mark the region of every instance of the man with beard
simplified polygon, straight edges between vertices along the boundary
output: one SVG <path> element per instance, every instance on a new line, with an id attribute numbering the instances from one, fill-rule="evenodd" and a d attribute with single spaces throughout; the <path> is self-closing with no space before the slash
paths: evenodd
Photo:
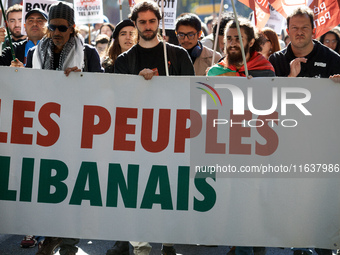
<path id="1" fill-rule="evenodd" d="M 243 18 L 239 18 L 239 23 L 244 51 L 248 70 L 250 77 L 271 77 L 275 76 L 274 69 L 270 62 L 261 54 L 257 52 L 261 50 L 261 44 L 262 38 L 259 37 L 250 21 Z M 207 74 L 209 76 L 237 76 L 246 77 L 245 72 L 244 63 L 241 50 L 240 41 L 235 20 L 232 20 L 227 23 L 224 36 L 226 51 L 226 56 L 222 61 L 210 68 Z M 228 254 L 243 255 L 263 255 L 267 252 L 265 247 L 254 247 L 236 246 L 234 250 Z"/>
<path id="2" fill-rule="evenodd" d="M 101 67 L 100 61 L 98 53 L 94 47 L 83 43 L 83 38 L 78 36 L 78 32 L 75 28 L 74 14 L 74 10 L 70 4 L 62 1 L 60 1 L 50 6 L 48 20 L 48 31 L 46 36 L 41 39 L 38 45 L 30 49 L 27 55 L 27 62 L 26 67 L 38 69 L 51 70 L 62 70 L 67 77 L 72 72 L 79 72 L 83 71 L 92 72 L 101 72 L 105 71 Z M 79 249 L 75 246 L 79 242 L 79 238 L 45 237 L 44 241 L 35 255 L 53 255 L 55 250 L 60 246 L 59 255 L 75 255 Z M 13 61 L 12 66 L 19 67 L 23 67 L 23 63 L 19 61 Z"/>
<path id="3" fill-rule="evenodd" d="M 268 77 L 275 76 L 274 69 L 270 62 L 257 52 L 261 50 L 261 41 L 256 33 L 254 28 L 250 21 L 241 17 L 239 21 L 242 39 L 247 66 L 250 76 L 255 77 Z M 242 56 L 239 36 L 238 34 L 235 19 L 227 23 L 225 31 L 225 36 L 224 38 L 226 46 L 226 57 L 222 61 L 210 68 L 207 75 L 210 76 L 245 76 L 244 62 Z"/>
<path id="4" fill-rule="evenodd" d="M 38 44 L 39 42 L 45 34 L 46 30 L 46 24 L 48 17 L 46 13 L 40 9 L 36 8 L 29 11 L 25 16 L 25 22 L 24 26 L 27 34 L 27 38 L 23 41 L 15 43 L 13 43 L 13 47 L 15 55 L 18 61 L 22 62 L 25 66 L 28 50 Z M 10 66 L 13 59 L 11 49 L 8 45 L 8 47 L 4 49 L 0 58 L 0 65 L 5 66 Z M 0 42 L 2 38 L 0 31 Z"/>
<path id="5" fill-rule="evenodd" d="M 78 32 L 75 27 L 74 16 L 74 10 L 68 3 L 60 1 L 58 3 L 51 5 L 48 20 L 48 31 L 46 36 L 42 39 L 38 45 L 29 50 L 27 57 L 27 63 L 26 67 L 39 69 L 56 70 L 63 70 L 67 77 L 71 71 L 78 72 L 84 71 L 91 72 L 104 72 L 101 67 L 100 60 L 98 53 L 94 47 L 84 43 L 82 38 L 78 36 Z"/>
<path id="6" fill-rule="evenodd" d="M 138 32 L 139 38 L 139 42 L 123 53 L 116 59 L 114 66 L 114 73 L 142 75 L 145 80 L 151 80 L 153 76 L 162 76 L 166 75 L 163 44 L 158 37 L 158 29 L 161 18 L 161 14 L 158 5 L 153 1 L 145 1 L 139 3 L 134 6 L 129 17 L 133 22 Z M 168 63 L 169 75 L 195 75 L 194 68 L 190 58 L 186 50 L 178 46 L 166 43 L 166 48 Z M 113 247 L 107 251 L 106 255 L 129 255 L 129 242 L 125 241 L 116 241 Z M 152 247 L 148 242 L 130 242 L 134 249 L 134 254 L 139 255 L 148 255 Z M 171 255 L 176 255 L 176 252 L 172 244 L 163 244 L 162 250 L 162 254 Z"/>
<path id="7" fill-rule="evenodd" d="M 131 11 L 130 18 L 134 23 L 137 29 L 140 41 L 129 50 L 121 54 L 117 59 L 115 63 L 115 73 L 142 75 L 146 80 L 150 80 L 154 75 L 166 75 L 163 44 L 157 36 L 161 16 L 159 8 L 155 2 L 149 2 L 145 1 L 135 5 Z M 180 47 L 168 43 L 166 44 L 168 64 L 169 75 L 194 75 L 194 68 L 187 51 Z"/>
<path id="8" fill-rule="evenodd" d="M 175 29 L 178 40 L 181 46 L 187 50 L 189 54 L 194 65 L 195 72 L 196 76 L 205 76 L 207 68 L 212 66 L 212 59 L 215 53 L 214 65 L 218 60 L 222 58 L 221 54 L 210 49 L 202 44 L 199 40 L 202 34 L 201 21 L 197 15 L 192 13 L 188 13 L 181 17 L 177 20 Z"/>
<path id="9" fill-rule="evenodd" d="M 22 41 L 26 39 L 26 35 L 21 34 L 22 16 L 22 5 L 18 4 L 15 4 L 7 9 L 6 14 L 6 15 L 8 22 L 8 26 L 11 36 L 12 43 L 18 42 Z M 5 40 L 5 33 L 6 29 L 2 26 L 0 29 L 0 42 L 4 42 L 3 47 L 3 49 L 9 46 L 9 40 L 6 38 Z"/>
<path id="10" fill-rule="evenodd" d="M 314 15 L 313 10 L 305 6 L 296 8 L 287 18 L 287 32 L 291 40 L 286 49 L 276 52 L 269 57 L 269 61 L 273 64 L 277 76 L 290 77 L 302 77 L 329 78 L 335 82 L 339 82 L 340 62 L 340 55 L 334 51 L 325 46 L 317 40 L 312 40 L 316 29 L 314 26 Z M 294 248 L 294 255 L 308 255 L 312 254 L 311 249 L 305 248 Z M 332 255 L 332 250 L 328 249 L 314 248 L 318 255 Z"/>
<path id="11" fill-rule="evenodd" d="M 316 40 L 312 40 L 315 33 L 315 29 L 313 20 L 314 18 L 314 14 L 312 10 L 307 7 L 297 7 L 287 18 L 287 32 L 291 40 L 290 44 L 284 49 L 271 55 L 269 59 L 275 69 L 276 76 L 291 77 L 302 77 L 333 78 L 333 75 L 340 73 L 340 55 L 333 51 Z"/>

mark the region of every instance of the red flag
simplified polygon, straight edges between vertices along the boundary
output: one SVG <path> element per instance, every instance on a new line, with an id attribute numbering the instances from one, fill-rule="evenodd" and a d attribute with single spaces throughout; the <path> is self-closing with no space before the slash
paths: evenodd
<path id="1" fill-rule="evenodd" d="M 135 5 L 135 1 L 133 0 L 129 0 L 129 6 L 132 7 Z"/>
<path id="2" fill-rule="evenodd" d="M 340 15 L 338 15 L 340 10 L 339 1 L 329 0 L 313 0 L 309 7 L 313 10 L 314 14 L 314 27 L 316 27 L 316 31 L 315 38 L 319 37 L 323 34 L 340 24 Z M 292 10 L 299 6 L 308 6 L 308 0 L 269 0 L 274 9 L 276 9 L 280 14 L 286 18 Z"/>
<path id="3" fill-rule="evenodd" d="M 269 4 L 285 18 L 298 6 L 308 6 L 308 0 L 262 0 L 264 1 L 256 0 L 238 0 L 253 10 L 255 14 L 256 27 L 260 29 L 264 27 L 270 15 Z M 313 0 L 309 7 L 313 10 L 314 14 L 314 27 L 316 27 L 316 31 L 315 38 L 319 37 L 323 34 L 340 24 L 340 5 L 339 0 Z"/>
<path id="4" fill-rule="evenodd" d="M 262 29 L 264 27 L 268 20 L 270 16 L 270 12 L 268 0 L 258 1 L 260 0 L 239 0 L 239 1 L 247 6 L 253 10 L 254 10 L 254 12 L 255 24 L 258 29 Z"/>
<path id="5" fill-rule="evenodd" d="M 315 38 L 319 37 L 328 31 L 340 24 L 340 17 L 339 13 L 340 9 L 339 1 L 329 0 L 314 0 L 310 6 L 309 6 L 314 12 L 314 27 L 316 27 L 316 31 Z"/>

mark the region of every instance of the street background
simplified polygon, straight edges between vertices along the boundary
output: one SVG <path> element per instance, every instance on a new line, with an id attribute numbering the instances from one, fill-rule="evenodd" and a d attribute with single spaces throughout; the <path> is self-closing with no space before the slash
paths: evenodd
<path id="1" fill-rule="evenodd" d="M 37 247 L 31 248 L 21 248 L 20 243 L 23 237 L 24 236 L 18 235 L 0 235 L 0 255 L 33 255 L 37 252 L 38 248 Z M 230 246 L 218 246 L 210 247 L 199 245 L 190 245 L 176 244 L 175 246 L 177 254 L 190 255 L 226 255 L 229 250 L 230 250 Z M 114 241 L 97 240 L 89 240 L 81 239 L 78 245 L 79 249 L 77 255 L 105 255 L 107 250 L 113 247 Z M 293 253 L 290 248 L 267 248 L 266 255 L 292 255 Z M 152 249 L 149 255 L 161 255 L 161 244 L 157 243 L 151 243 Z M 133 255 L 133 250 L 130 245 L 130 255 Z M 59 255 L 58 251 L 55 255 Z M 335 251 L 332 252 L 335 254 Z"/>

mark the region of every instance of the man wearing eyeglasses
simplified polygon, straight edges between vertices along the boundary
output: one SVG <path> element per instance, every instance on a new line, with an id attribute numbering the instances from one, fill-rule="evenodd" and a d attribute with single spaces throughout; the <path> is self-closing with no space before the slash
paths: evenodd
<path id="1" fill-rule="evenodd" d="M 146 80 L 150 80 L 154 75 L 166 75 L 163 45 L 158 36 L 158 29 L 161 18 L 159 6 L 152 1 L 148 2 L 141 2 L 135 5 L 130 15 L 130 18 L 134 23 L 137 29 L 139 36 L 139 42 L 129 50 L 121 54 L 117 59 L 115 63 L 115 73 L 129 74 L 142 75 Z M 188 54 L 183 48 L 168 43 L 166 44 L 167 54 L 169 75 L 194 75 L 194 68 Z"/>
<path id="2" fill-rule="evenodd" d="M 25 16 L 25 22 L 24 26 L 26 31 L 27 37 L 24 41 L 13 43 L 13 48 L 15 53 L 15 57 L 17 58 L 16 62 L 21 62 L 24 66 L 26 63 L 26 59 L 28 50 L 38 44 L 39 42 L 45 34 L 46 30 L 46 24 L 48 17 L 46 13 L 43 10 L 35 8 L 28 12 Z M 13 59 L 11 49 L 9 46 L 4 49 L 0 58 L 0 65 L 5 66 L 10 66 Z M 4 39 L 4 33 L 0 32 L 0 41 Z"/>
<path id="3" fill-rule="evenodd" d="M 216 51 L 215 54 L 214 63 L 212 62 L 214 51 L 202 45 L 202 44 L 199 40 L 202 34 L 201 27 L 201 21 L 197 15 L 189 13 L 181 17 L 177 20 L 175 29 L 178 40 L 181 46 L 187 50 L 191 59 L 194 64 L 194 68 L 196 76 L 206 76 L 206 70 L 222 58 L 222 55 Z"/>
<path id="4" fill-rule="evenodd" d="M 94 72 L 103 72 L 103 69 L 100 64 L 100 59 L 98 53 L 94 47 L 84 43 L 82 38 L 78 36 L 78 32 L 75 28 L 74 15 L 73 7 L 68 3 L 60 1 L 58 3 L 51 5 L 48 20 L 48 28 L 47 35 L 41 40 L 39 44 L 28 52 L 27 59 L 27 67 L 39 69 L 56 70 L 63 70 L 67 77 L 71 72 L 79 72 L 83 71 Z"/>

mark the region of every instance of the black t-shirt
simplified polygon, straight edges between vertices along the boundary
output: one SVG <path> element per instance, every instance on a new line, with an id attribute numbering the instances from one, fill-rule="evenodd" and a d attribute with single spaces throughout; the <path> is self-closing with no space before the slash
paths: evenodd
<path id="1" fill-rule="evenodd" d="M 319 41 L 313 40 L 314 44 L 314 49 L 304 58 L 307 58 L 307 63 L 301 63 L 301 70 L 297 77 L 304 77 L 327 78 L 331 75 L 340 74 L 340 55 L 336 53 L 336 52 L 321 44 Z M 269 57 L 269 60 L 274 67 L 276 76 L 287 77 L 290 72 L 290 62 L 296 58 L 291 48 L 291 44 L 289 44 L 288 47 L 278 52 L 276 52 Z"/>
<path id="2" fill-rule="evenodd" d="M 139 44 L 135 45 L 127 51 L 118 56 L 117 60 L 115 61 L 114 70 L 115 73 L 128 74 L 133 74 L 138 75 L 140 71 L 145 68 L 154 70 L 157 69 L 159 75 L 164 76 L 166 75 L 165 68 L 164 53 L 163 44 L 161 41 L 158 45 L 152 48 L 142 48 Z M 195 75 L 193 65 L 187 51 L 184 48 L 166 43 L 167 52 L 167 56 L 169 71 L 169 75 Z"/>
<path id="3" fill-rule="evenodd" d="M 59 62 L 61 53 L 53 53 L 53 70 L 57 70 L 57 69 L 59 66 Z"/>
<path id="4" fill-rule="evenodd" d="M 137 59 L 137 67 L 140 71 L 146 68 L 154 70 L 154 71 L 157 70 L 159 75 L 164 76 L 166 75 L 164 60 L 164 55 L 163 44 L 159 43 L 156 47 L 152 48 L 144 48 L 140 46 L 139 45 L 139 44 L 136 45 Z"/>

